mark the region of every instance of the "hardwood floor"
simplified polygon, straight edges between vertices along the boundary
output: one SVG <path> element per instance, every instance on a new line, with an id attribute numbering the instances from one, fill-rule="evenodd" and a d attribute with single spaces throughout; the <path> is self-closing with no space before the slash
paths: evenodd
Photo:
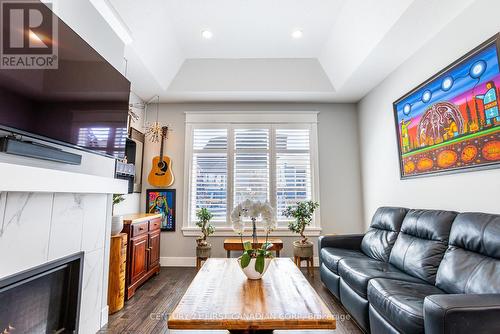
<path id="1" fill-rule="evenodd" d="M 218 333 L 228 333 L 224 331 L 168 331 L 167 326 L 167 315 L 172 312 L 178 302 L 181 298 L 196 274 L 196 268 L 162 267 L 159 275 L 154 277 L 137 290 L 134 297 L 127 302 L 122 310 L 110 316 L 108 325 L 101 330 L 100 334 L 122 333 L 127 334 L 158 334 L 167 333 L 171 334 Z M 348 314 L 323 285 L 320 279 L 319 271 L 315 269 L 314 277 L 309 276 L 303 268 L 303 272 L 313 287 L 323 299 L 333 314 L 337 316 L 337 329 L 333 331 L 275 331 L 276 334 L 308 333 L 312 334 L 327 333 L 363 333 Z"/>

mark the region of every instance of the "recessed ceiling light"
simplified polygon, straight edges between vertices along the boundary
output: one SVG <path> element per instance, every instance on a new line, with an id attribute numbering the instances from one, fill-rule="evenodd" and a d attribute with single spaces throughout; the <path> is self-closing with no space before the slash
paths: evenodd
<path id="1" fill-rule="evenodd" d="M 294 39 L 298 39 L 302 37 L 303 35 L 303 34 L 302 30 L 298 29 L 296 30 L 294 30 L 291 35 Z"/>
<path id="2" fill-rule="evenodd" d="M 202 33 L 201 32 L 203 38 L 207 39 L 211 39 L 213 37 L 213 33 L 209 30 L 203 30 Z"/>

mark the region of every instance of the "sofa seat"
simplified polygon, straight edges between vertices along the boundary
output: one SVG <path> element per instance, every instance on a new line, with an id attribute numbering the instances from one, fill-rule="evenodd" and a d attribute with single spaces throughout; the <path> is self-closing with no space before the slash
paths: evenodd
<path id="1" fill-rule="evenodd" d="M 422 280 L 404 273 L 391 264 L 366 257 L 364 258 L 345 258 L 340 261 L 338 269 L 339 275 L 350 288 L 363 298 L 367 300 L 367 289 L 369 281 L 374 278 L 386 278 L 400 280 L 408 282 L 422 283 Z"/>
<path id="2" fill-rule="evenodd" d="M 424 282 L 419 283 L 377 278 L 370 281 L 368 285 L 368 300 L 370 305 L 382 318 L 399 331 L 406 333 L 424 333 L 424 326 L 423 305 L 425 297 L 431 295 L 443 294 L 446 293 L 434 286 Z"/>
<path id="3" fill-rule="evenodd" d="M 357 250 L 346 249 L 329 247 L 326 247 L 321 249 L 320 253 L 321 259 L 323 263 L 329 270 L 338 275 L 338 265 L 340 261 L 345 258 L 367 258 L 361 251 Z"/>

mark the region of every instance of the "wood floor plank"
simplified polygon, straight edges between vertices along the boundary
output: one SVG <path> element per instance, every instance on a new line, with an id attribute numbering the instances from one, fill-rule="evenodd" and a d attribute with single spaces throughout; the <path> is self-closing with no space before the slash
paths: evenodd
<path id="1" fill-rule="evenodd" d="M 109 316 L 109 323 L 98 333 L 103 334 L 197 334 L 227 334 L 227 331 L 181 331 L 167 330 L 167 318 L 184 294 L 197 272 L 195 268 L 175 267 L 162 267 L 159 275 L 154 277 L 138 289 L 134 297 L 129 300 L 121 311 Z M 275 334 L 328 334 L 332 333 L 339 334 L 358 334 L 362 332 L 348 314 L 322 283 L 320 279 L 319 271 L 315 269 L 314 277 L 307 275 L 305 268 L 302 272 L 333 314 L 337 317 L 337 329 L 333 331 L 275 331 Z"/>

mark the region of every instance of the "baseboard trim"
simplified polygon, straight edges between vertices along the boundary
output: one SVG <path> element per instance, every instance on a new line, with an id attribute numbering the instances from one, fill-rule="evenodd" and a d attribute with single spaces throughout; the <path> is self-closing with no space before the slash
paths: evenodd
<path id="1" fill-rule="evenodd" d="M 196 265 L 196 257 L 160 257 L 160 266 L 165 267 L 195 267 Z"/>
<path id="2" fill-rule="evenodd" d="M 160 257 L 160 266 L 165 267 L 195 267 L 196 265 L 196 257 Z M 319 267 L 319 258 L 314 256 L 313 263 L 315 267 Z M 305 261 L 304 264 L 305 266 Z"/>

